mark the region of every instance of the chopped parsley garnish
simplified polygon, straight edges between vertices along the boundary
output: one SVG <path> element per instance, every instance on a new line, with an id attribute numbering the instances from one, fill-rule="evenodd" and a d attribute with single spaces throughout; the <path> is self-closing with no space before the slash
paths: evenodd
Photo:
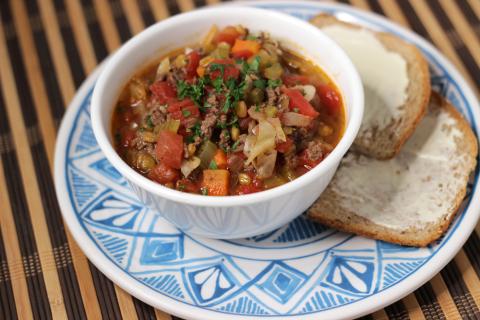
<path id="1" fill-rule="evenodd" d="M 293 111 L 297 113 L 299 112 L 299 109 L 297 108 L 293 108 Z"/>
<path id="2" fill-rule="evenodd" d="M 205 92 L 205 87 L 209 82 L 209 77 L 203 77 L 199 78 L 197 82 L 193 84 L 189 84 L 182 80 L 178 81 L 177 86 L 177 95 L 180 100 L 182 100 L 188 97 L 192 99 L 196 105 L 200 105 L 202 101 L 202 98 Z"/>
<path id="3" fill-rule="evenodd" d="M 149 115 L 147 116 L 145 121 L 148 127 L 149 128 L 153 128 L 154 126 L 153 122 L 152 117 L 153 116 Z"/>
<path id="4" fill-rule="evenodd" d="M 209 169 L 215 170 L 218 169 L 217 163 L 213 160 L 212 160 L 209 165 Z"/>
<path id="5" fill-rule="evenodd" d="M 224 64 L 216 63 L 212 63 L 208 65 L 211 72 L 214 71 L 219 70 L 221 74 L 222 78 L 224 75 L 225 70 L 225 66 Z"/>
<path id="6" fill-rule="evenodd" d="M 250 64 L 250 71 L 253 72 L 257 72 L 259 71 L 260 61 L 260 57 L 258 56 L 256 56 L 252 62 Z"/>
<path id="7" fill-rule="evenodd" d="M 255 105 L 255 111 L 258 112 L 260 111 L 260 106 L 259 105 Z"/>
<path id="8" fill-rule="evenodd" d="M 221 77 L 216 77 L 212 82 L 213 87 L 214 85 L 215 90 L 217 93 L 221 92 L 223 85 L 223 78 Z"/>
<path id="9" fill-rule="evenodd" d="M 201 187 L 200 190 L 202 195 L 208 195 L 208 189 L 205 187 Z"/>
<path id="10" fill-rule="evenodd" d="M 271 88 L 275 88 L 280 86 L 281 84 L 282 86 L 282 81 L 281 79 L 278 79 L 274 80 L 268 80 L 268 87 Z"/>
<path id="11" fill-rule="evenodd" d="M 182 111 L 183 116 L 186 117 L 190 116 L 191 114 L 192 113 L 188 110 L 184 109 Z"/>
<path id="12" fill-rule="evenodd" d="M 253 81 L 253 84 L 256 88 L 263 89 L 261 90 L 265 89 L 266 85 L 266 81 L 263 79 L 258 79 Z"/>
<path id="13" fill-rule="evenodd" d="M 240 140 L 235 141 L 232 145 L 231 148 L 232 151 L 236 150 L 236 149 L 240 142 Z"/>
<path id="14" fill-rule="evenodd" d="M 257 37 L 253 35 L 248 35 L 246 38 L 246 40 L 257 40 Z"/>

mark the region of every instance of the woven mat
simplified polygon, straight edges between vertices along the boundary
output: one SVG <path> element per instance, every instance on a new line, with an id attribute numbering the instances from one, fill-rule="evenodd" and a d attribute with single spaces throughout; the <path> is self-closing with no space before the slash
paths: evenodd
<path id="1" fill-rule="evenodd" d="M 102 319 L 179 319 L 153 308 L 128 295 L 104 276 L 86 259 L 64 226 L 54 192 L 52 174 L 56 131 L 67 106 L 78 87 L 95 66 L 130 37 L 156 21 L 180 12 L 215 3 L 220 0 L 111 0 L 1 0 L 0 5 L 1 20 L 0 27 L 0 319 Z M 480 81 L 480 0 L 437 1 L 351 0 L 345 2 L 365 10 L 371 10 L 415 31 L 430 41 L 452 61 L 478 93 Z M 480 225 L 454 260 L 427 284 L 397 303 L 366 317 L 370 319 L 435 319 L 480 318 Z"/>

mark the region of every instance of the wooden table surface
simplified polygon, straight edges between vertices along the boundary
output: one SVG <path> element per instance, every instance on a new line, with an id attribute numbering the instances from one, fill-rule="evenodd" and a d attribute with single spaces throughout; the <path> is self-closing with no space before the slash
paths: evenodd
<path id="1" fill-rule="evenodd" d="M 153 308 L 130 296 L 110 281 L 87 260 L 64 226 L 54 191 L 52 175 L 56 134 L 63 115 L 76 90 L 97 64 L 132 36 L 154 22 L 175 14 L 218 2 L 218 0 L 15 0 L 1 0 L 0 5 L 1 20 L 0 27 L 0 319 L 101 319 L 179 319 Z M 351 0 L 341 2 L 378 13 L 418 33 L 431 42 L 453 62 L 478 94 L 480 81 L 480 0 L 397 0 Z M 480 226 L 476 230 L 456 257 L 432 280 L 402 300 L 367 317 L 371 319 L 435 319 L 480 318 Z"/>

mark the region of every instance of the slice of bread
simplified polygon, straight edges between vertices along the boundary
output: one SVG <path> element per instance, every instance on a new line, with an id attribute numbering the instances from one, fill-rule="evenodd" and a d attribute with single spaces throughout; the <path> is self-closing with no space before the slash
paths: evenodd
<path id="1" fill-rule="evenodd" d="M 358 70 L 364 86 L 365 98 L 365 109 L 363 122 L 354 144 L 354 149 L 368 156 L 380 159 L 388 159 L 395 156 L 412 133 L 425 112 L 430 94 L 430 77 L 427 63 L 419 50 L 414 46 L 393 35 L 369 30 L 360 26 L 341 21 L 330 15 L 322 14 L 312 18 L 310 22 L 321 29 L 342 47 L 351 58 Z"/>
<path id="2" fill-rule="evenodd" d="M 425 246 L 438 238 L 446 231 L 465 195 L 469 175 L 475 169 L 478 149 L 478 141 L 468 124 L 451 104 L 436 93 L 432 93 L 427 114 L 421 122 L 412 136 L 394 159 L 380 161 L 351 151 L 342 161 L 332 181 L 324 192 L 308 211 L 309 218 L 336 229 L 398 244 L 414 246 Z"/>

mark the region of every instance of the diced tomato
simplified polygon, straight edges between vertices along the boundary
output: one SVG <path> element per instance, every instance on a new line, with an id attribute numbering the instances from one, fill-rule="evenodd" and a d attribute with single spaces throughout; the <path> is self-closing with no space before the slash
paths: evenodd
<path id="1" fill-rule="evenodd" d="M 199 185 L 195 183 L 190 180 L 183 178 L 185 179 L 181 179 L 176 182 L 176 188 L 177 190 L 191 193 L 198 193 L 200 189 Z"/>
<path id="2" fill-rule="evenodd" d="M 121 145 L 126 148 L 130 147 L 132 144 L 133 139 L 136 137 L 136 132 L 135 130 L 127 129 L 125 131 L 124 129 L 121 135 Z"/>
<path id="3" fill-rule="evenodd" d="M 220 31 L 217 35 L 214 40 L 214 43 L 217 44 L 221 42 L 226 42 L 232 46 L 237 38 L 241 35 L 240 34 L 236 29 L 235 27 L 231 26 L 227 26 L 227 27 Z"/>
<path id="4" fill-rule="evenodd" d="M 308 169 L 309 170 L 310 170 L 320 163 L 322 160 L 321 156 L 320 158 L 316 160 L 312 160 L 308 155 L 308 154 L 305 149 L 304 151 L 301 152 L 298 158 L 299 162 L 299 165 Z"/>
<path id="5" fill-rule="evenodd" d="M 170 167 L 164 163 L 160 163 L 149 172 L 148 177 L 153 180 L 157 182 L 162 184 L 171 183 L 175 182 L 179 177 L 179 171 L 175 169 Z"/>
<path id="6" fill-rule="evenodd" d="M 236 68 L 233 60 L 231 59 L 216 59 L 209 65 L 215 64 L 224 66 L 223 71 L 223 78 L 226 82 L 229 78 L 237 79 L 240 74 L 240 70 Z M 221 70 L 216 69 L 210 72 L 210 78 L 214 80 L 214 79 L 218 78 L 221 74 Z"/>
<path id="7" fill-rule="evenodd" d="M 278 144 L 276 146 L 276 150 L 281 153 L 286 153 L 291 149 L 293 144 L 293 140 L 292 139 L 287 137 L 286 141 Z"/>
<path id="8" fill-rule="evenodd" d="M 317 92 L 321 101 L 322 105 L 326 106 L 330 113 L 336 113 L 339 111 L 341 104 L 340 98 L 336 90 L 330 86 L 325 84 L 322 84 L 317 86 Z"/>
<path id="9" fill-rule="evenodd" d="M 309 84 L 310 82 L 309 78 L 307 76 L 290 74 L 286 74 L 282 76 L 282 81 L 286 86 L 303 85 Z"/>
<path id="10" fill-rule="evenodd" d="M 232 56 L 237 59 L 246 59 L 250 58 L 253 54 L 251 51 L 247 50 L 242 50 L 240 51 L 232 52 Z"/>
<path id="11" fill-rule="evenodd" d="M 185 99 L 180 101 L 171 101 L 168 106 L 167 110 L 170 114 L 172 119 L 180 120 L 181 124 L 185 125 L 188 119 L 193 118 L 191 117 L 197 118 L 200 116 L 200 112 L 198 108 L 191 99 Z"/>
<path id="12" fill-rule="evenodd" d="M 290 100 L 289 103 L 289 109 L 291 110 L 298 109 L 298 112 L 303 115 L 315 118 L 320 115 L 319 114 L 313 107 L 304 97 L 299 90 L 293 89 L 287 89 L 285 88 L 281 91 L 288 96 Z"/>
<path id="13" fill-rule="evenodd" d="M 249 194 L 262 191 L 264 190 L 263 182 L 259 179 L 253 178 L 253 182 L 247 185 L 238 185 L 236 188 L 235 193 L 238 195 Z M 249 176 L 253 177 L 253 173 Z"/>
<path id="14" fill-rule="evenodd" d="M 157 81 L 150 86 L 150 89 L 155 97 L 156 97 L 161 104 L 165 104 L 166 103 L 177 96 L 176 88 L 172 85 L 166 81 Z"/>
<path id="15" fill-rule="evenodd" d="M 185 107 L 192 105 L 194 105 L 194 103 L 191 99 L 187 98 L 188 99 L 180 100 L 174 100 L 170 101 L 168 105 L 167 110 L 169 113 L 173 113 L 179 111 L 180 111 Z"/>
<path id="16" fill-rule="evenodd" d="M 170 131 L 164 130 L 159 133 L 159 135 L 156 147 L 156 155 L 158 160 L 168 166 L 172 168 L 179 169 L 183 158 L 183 136 Z"/>
<path id="17" fill-rule="evenodd" d="M 200 54 L 196 51 L 192 51 L 192 52 L 188 54 L 188 62 L 186 66 L 186 71 L 188 79 L 189 78 L 193 78 L 197 73 L 197 68 L 199 65 L 200 58 Z"/>

